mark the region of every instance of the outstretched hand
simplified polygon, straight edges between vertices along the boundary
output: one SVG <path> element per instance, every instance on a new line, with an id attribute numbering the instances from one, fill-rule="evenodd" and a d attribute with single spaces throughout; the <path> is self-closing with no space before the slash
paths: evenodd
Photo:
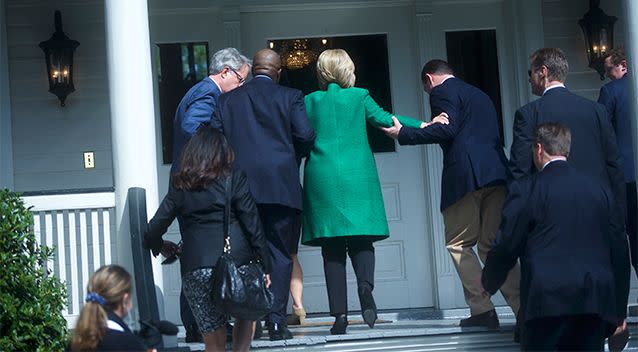
<path id="1" fill-rule="evenodd" d="M 425 127 L 432 125 L 436 123 L 445 124 L 449 124 L 449 117 L 447 113 L 443 112 L 441 113 L 432 119 L 432 121 L 425 124 Z"/>
<path id="2" fill-rule="evenodd" d="M 394 139 L 397 139 L 401 129 L 403 126 L 395 116 L 392 116 L 393 126 L 389 127 L 379 127 L 386 135 Z"/>

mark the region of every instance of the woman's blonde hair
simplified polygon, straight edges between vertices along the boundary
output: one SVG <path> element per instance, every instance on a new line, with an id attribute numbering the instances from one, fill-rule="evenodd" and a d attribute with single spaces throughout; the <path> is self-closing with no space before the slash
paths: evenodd
<path id="1" fill-rule="evenodd" d="M 132 288 L 132 280 L 131 276 L 123 267 L 116 265 L 105 265 L 100 268 L 93 274 L 87 287 L 87 301 L 82 309 L 74 331 L 71 346 L 72 351 L 95 351 L 106 330 L 107 322 L 107 310 L 116 310 L 122 302 L 125 294 L 131 294 Z"/>
<path id="2" fill-rule="evenodd" d="M 328 84 L 333 82 L 338 84 L 343 88 L 348 88 L 354 86 L 356 78 L 354 73 L 355 67 L 353 62 L 345 50 L 341 49 L 330 49 L 322 52 L 317 61 L 317 75 L 320 88 L 325 90 Z"/>

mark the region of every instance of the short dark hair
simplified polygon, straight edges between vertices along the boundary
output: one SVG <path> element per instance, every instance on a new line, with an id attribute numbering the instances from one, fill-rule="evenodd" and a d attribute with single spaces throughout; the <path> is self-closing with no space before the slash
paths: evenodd
<path id="1" fill-rule="evenodd" d="M 537 69 L 542 66 L 546 66 L 549 72 L 548 78 L 562 82 L 565 82 L 569 69 L 568 61 L 563 51 L 558 48 L 543 48 L 535 51 L 530 57 L 532 69 Z"/>
<path id="2" fill-rule="evenodd" d="M 438 59 L 434 59 L 427 62 L 423 67 L 421 74 L 421 78 L 424 82 L 426 74 L 448 74 L 453 75 L 454 71 L 450 64 L 443 60 Z"/>
<path id="3" fill-rule="evenodd" d="M 571 130 L 566 126 L 556 122 L 548 122 L 537 125 L 534 131 L 534 141 L 542 146 L 545 151 L 550 155 L 559 155 L 567 157 L 570 153 L 571 139 Z"/>
<path id="4" fill-rule="evenodd" d="M 605 55 L 605 59 L 606 59 L 611 56 L 611 61 L 614 66 L 620 65 L 622 62 L 627 60 L 627 58 L 623 47 L 618 47 L 613 49 L 612 49 Z"/>
<path id="5" fill-rule="evenodd" d="M 224 135 L 215 128 L 206 125 L 201 127 L 185 146 L 181 156 L 180 171 L 172 177 L 173 185 L 178 189 L 192 191 L 204 189 L 219 177 L 226 176 L 230 174 L 232 166 L 235 156 Z"/>

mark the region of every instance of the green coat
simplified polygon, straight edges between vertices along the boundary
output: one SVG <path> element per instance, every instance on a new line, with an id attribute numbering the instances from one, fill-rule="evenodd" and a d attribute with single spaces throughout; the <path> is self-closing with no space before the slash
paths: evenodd
<path id="1" fill-rule="evenodd" d="M 391 114 L 383 110 L 370 96 L 367 90 L 359 88 L 343 88 L 332 82 L 325 91 L 318 91 L 305 96 L 305 103 L 309 119 L 316 132 L 315 144 L 306 161 L 304 173 L 303 204 L 303 244 L 319 246 L 324 238 L 367 235 L 376 241 L 389 237 L 389 233 L 381 190 L 374 157 L 368 142 L 366 123 L 376 126 L 392 126 Z M 422 121 L 405 117 L 397 116 L 404 126 L 419 128 Z"/>

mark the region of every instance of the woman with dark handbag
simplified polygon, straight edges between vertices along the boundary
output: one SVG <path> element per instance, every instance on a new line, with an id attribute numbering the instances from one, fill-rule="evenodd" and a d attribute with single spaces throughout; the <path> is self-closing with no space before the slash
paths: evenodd
<path id="1" fill-rule="evenodd" d="M 224 251 L 225 235 L 224 227 L 227 191 L 229 199 L 229 237 L 233 260 L 238 266 L 260 260 L 266 273 L 271 273 L 270 257 L 255 203 L 250 193 L 245 173 L 232 169 L 234 154 L 221 132 L 207 126 L 200 128 L 183 150 L 180 172 L 171 177 L 172 186 L 148 226 L 145 236 L 145 247 L 150 248 L 155 256 L 161 253 L 166 257 L 172 256 L 175 247 L 162 240 L 162 236 L 176 217 L 181 216 L 180 229 L 183 243 L 180 261 L 182 276 L 182 289 L 194 314 L 198 326 L 203 335 L 206 351 L 223 351 L 225 347 L 226 333 L 225 323 L 229 319 L 213 301 L 213 279 L 214 267 Z M 234 326 L 233 351 L 248 351 L 251 343 L 255 325 L 253 321 L 236 318 Z M 271 282 L 267 275 L 267 286 Z"/>

